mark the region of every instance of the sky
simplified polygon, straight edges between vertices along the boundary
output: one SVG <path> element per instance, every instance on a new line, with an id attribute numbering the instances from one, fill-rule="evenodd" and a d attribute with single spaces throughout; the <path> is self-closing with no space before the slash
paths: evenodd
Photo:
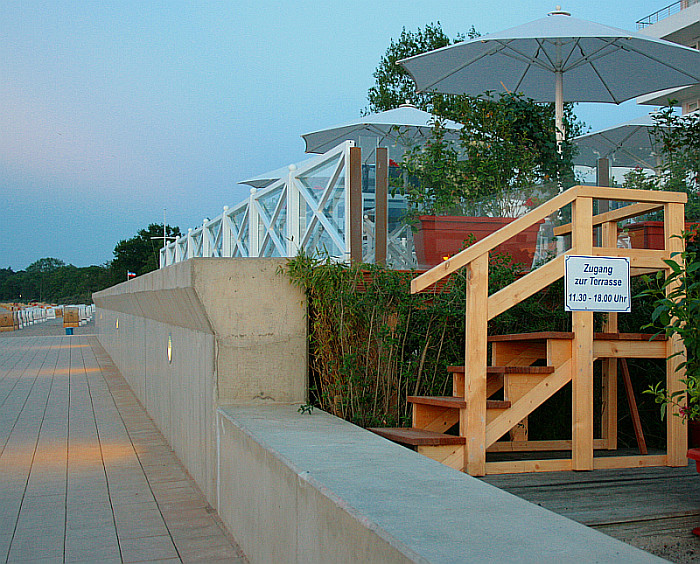
<path id="1" fill-rule="evenodd" d="M 538 0 L 475 0 L 282 2 L 247 0 L 185 2 L 140 0 L 136 2 L 7 0 L 0 4 L 0 215 L 4 233 L 0 239 L 0 268 L 22 269 L 39 258 L 55 257 L 80 267 L 110 261 L 115 244 L 150 224 L 166 221 L 185 231 L 242 200 L 250 190 L 239 181 L 306 159 L 301 134 L 356 119 L 367 105 L 367 91 L 374 83 L 373 72 L 393 37 L 398 39 L 403 27 L 411 31 L 437 21 L 450 38 L 467 32 L 472 25 L 483 35 L 541 18 L 556 5 Z M 669 0 L 578 0 L 561 6 L 576 17 L 634 31 L 636 21 L 664 7 Z M 635 118 L 653 109 L 630 102 L 621 105 L 579 104 L 574 113 L 594 130 Z"/>

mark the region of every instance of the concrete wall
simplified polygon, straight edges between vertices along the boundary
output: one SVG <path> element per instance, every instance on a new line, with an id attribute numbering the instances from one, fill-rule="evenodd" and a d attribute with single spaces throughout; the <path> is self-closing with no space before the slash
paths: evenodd
<path id="1" fill-rule="evenodd" d="M 131 280 L 95 294 L 96 324 L 100 341 L 183 463 L 212 504 L 216 504 L 216 472 L 215 412 L 217 404 L 296 402 L 306 402 L 306 320 L 304 295 L 277 272 L 284 259 L 192 259 Z M 169 340 L 171 344 L 171 359 L 167 353 Z"/>
<path id="2" fill-rule="evenodd" d="M 565 562 L 663 562 L 658 558 L 450 468 L 321 411 L 300 414 L 294 406 L 272 405 L 264 406 L 232 406 L 219 408 L 218 425 L 220 450 L 219 512 L 251 562 L 327 563 L 474 562 L 560 563 Z"/>
<path id="3" fill-rule="evenodd" d="M 201 489 L 221 516 L 251 562 L 331 563 L 336 562 L 558 562 L 577 561 L 616 562 L 658 562 L 657 558 L 488 485 L 323 412 L 299 413 L 297 404 L 306 402 L 306 306 L 303 294 L 276 272 L 284 259 L 191 259 L 95 294 L 97 328 L 101 342 Z"/>

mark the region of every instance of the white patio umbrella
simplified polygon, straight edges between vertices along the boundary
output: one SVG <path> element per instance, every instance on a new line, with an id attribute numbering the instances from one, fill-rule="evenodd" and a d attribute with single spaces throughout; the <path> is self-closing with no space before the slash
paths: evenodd
<path id="1" fill-rule="evenodd" d="M 407 149 L 423 142 L 430 138 L 435 116 L 410 104 L 403 104 L 397 108 L 369 115 L 354 121 L 301 135 L 305 142 L 307 153 L 324 153 L 346 140 L 352 140 L 366 151 L 362 158 L 365 163 L 373 162 L 375 147 L 388 147 L 390 157 L 398 161 Z M 458 140 L 462 125 L 450 120 L 445 120 L 445 127 L 448 131 L 445 139 Z"/>
<path id="2" fill-rule="evenodd" d="M 399 61 L 413 77 L 419 91 L 434 91 L 443 93 L 478 95 L 488 91 L 520 92 L 538 102 L 555 102 L 557 138 L 559 142 L 564 139 L 563 102 L 608 102 L 617 104 L 640 95 L 672 87 L 700 83 L 700 52 L 674 43 L 575 18 L 557 8 L 549 16 L 505 31 L 483 36 Z"/>
<path id="3" fill-rule="evenodd" d="M 612 166 L 623 167 L 639 167 L 656 169 L 658 165 L 657 142 L 652 132 L 654 127 L 653 114 L 648 114 L 641 117 L 607 128 L 576 137 L 572 142 L 578 147 L 578 153 L 574 159 L 574 164 L 595 167 L 598 158 L 606 158 L 610 160 Z"/>

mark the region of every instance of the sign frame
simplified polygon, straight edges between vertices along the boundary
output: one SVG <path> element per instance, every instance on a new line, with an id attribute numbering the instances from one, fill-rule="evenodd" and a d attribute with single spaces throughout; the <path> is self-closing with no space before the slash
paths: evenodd
<path id="1" fill-rule="evenodd" d="M 630 257 L 593 256 L 585 255 L 566 255 L 565 263 L 564 287 L 565 291 L 564 300 L 565 311 L 586 311 L 612 313 L 629 313 L 631 309 Z"/>

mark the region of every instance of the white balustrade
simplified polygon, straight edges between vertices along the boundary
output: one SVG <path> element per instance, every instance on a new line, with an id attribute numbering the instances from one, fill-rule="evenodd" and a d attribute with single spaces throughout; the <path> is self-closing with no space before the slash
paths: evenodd
<path id="1" fill-rule="evenodd" d="M 222 213 L 213 219 L 205 219 L 200 227 L 188 229 L 186 234 L 167 244 L 160 252 L 160 266 L 164 267 L 194 257 L 293 257 L 302 249 L 309 254 L 329 256 L 339 260 L 349 260 L 349 230 L 350 220 L 346 212 L 349 208 L 349 154 L 354 142 L 346 141 L 324 154 L 298 165 L 290 165 L 286 172 L 263 188 L 251 188 L 249 197 L 233 207 L 225 206 Z M 397 268 L 409 268 L 415 265 L 410 229 L 401 228 L 389 234 L 389 252 L 388 263 Z M 371 245 L 373 238 L 373 226 L 365 230 L 365 244 Z"/>

